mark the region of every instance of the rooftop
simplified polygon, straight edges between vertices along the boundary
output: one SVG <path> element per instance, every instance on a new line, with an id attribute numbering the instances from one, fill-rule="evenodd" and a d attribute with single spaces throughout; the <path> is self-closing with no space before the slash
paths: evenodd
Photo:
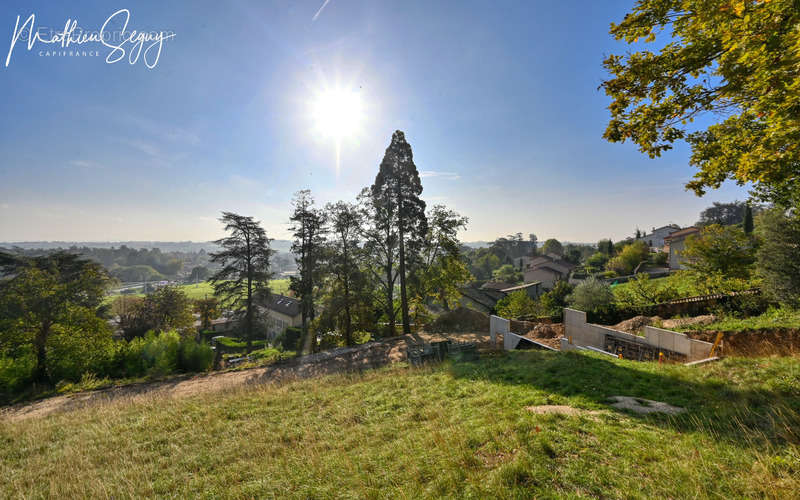
<path id="1" fill-rule="evenodd" d="M 265 305 L 265 307 L 269 310 L 284 314 L 292 317 L 298 315 L 301 311 L 300 307 L 301 303 L 298 299 L 278 294 L 271 294 Z"/>
<path id="2" fill-rule="evenodd" d="M 509 293 L 520 290 L 528 288 L 534 286 L 540 285 L 542 281 L 533 281 L 535 282 L 531 282 L 507 288 L 501 290 L 502 292 Z"/>
<path id="3" fill-rule="evenodd" d="M 672 240 L 685 238 L 687 236 L 700 232 L 699 228 L 692 226 L 677 231 L 665 237 L 665 241 L 670 241 Z"/>

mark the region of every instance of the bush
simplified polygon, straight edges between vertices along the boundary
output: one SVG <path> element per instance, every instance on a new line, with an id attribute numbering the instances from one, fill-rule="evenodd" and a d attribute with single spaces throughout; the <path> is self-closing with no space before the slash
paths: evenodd
<path id="1" fill-rule="evenodd" d="M 362 344 L 368 342 L 372 339 L 372 333 L 365 331 L 353 331 L 353 341 L 355 345 Z"/>
<path id="2" fill-rule="evenodd" d="M 568 304 L 573 308 L 587 312 L 593 311 L 608 307 L 614 302 L 614 295 L 609 285 L 593 277 L 577 285 L 574 291 L 567 298 Z"/>
<path id="3" fill-rule="evenodd" d="M 284 333 L 275 340 L 282 346 L 283 350 L 288 351 L 298 351 L 298 343 L 302 335 L 302 329 L 295 327 L 287 327 Z"/>
<path id="4" fill-rule="evenodd" d="M 605 266 L 609 259 L 608 255 L 601 252 L 597 252 L 592 255 L 586 260 L 586 264 L 594 268 L 601 268 Z"/>
<path id="5" fill-rule="evenodd" d="M 477 311 L 463 307 L 459 307 L 456 309 L 442 314 L 428 326 L 428 331 L 432 333 L 447 333 L 470 332 L 489 332 L 489 318 L 487 315 Z"/>
<path id="6" fill-rule="evenodd" d="M 757 218 L 756 230 L 762 242 L 757 254 L 757 266 L 759 274 L 763 279 L 765 284 L 764 291 L 783 303 L 796 307 L 800 307 L 800 247 L 797 243 L 800 239 L 800 211 L 796 208 L 788 213 L 780 209 L 770 209 Z"/>
<path id="7" fill-rule="evenodd" d="M 261 360 L 277 360 L 282 358 L 283 353 L 277 349 L 273 348 L 266 348 L 258 350 L 252 351 L 249 355 L 251 358 Z"/>
<path id="8" fill-rule="evenodd" d="M 214 358 L 214 352 L 208 344 L 195 342 L 193 339 L 185 338 L 181 340 L 180 346 L 178 366 L 181 371 L 188 372 L 194 372 L 207 371 L 212 367 Z"/>
<path id="9" fill-rule="evenodd" d="M 619 306 L 621 307 L 643 312 L 646 307 L 668 301 L 678 298 L 679 295 L 677 289 L 673 286 L 669 280 L 652 280 L 648 274 L 644 273 L 639 273 L 635 278 L 630 280 L 626 286 L 618 286 L 613 289 L 613 293 Z"/>
<path id="10" fill-rule="evenodd" d="M 659 267 L 663 267 L 667 265 L 668 253 L 664 252 L 657 252 L 651 255 L 651 260 L 652 264 Z"/>
<path id="11" fill-rule="evenodd" d="M 747 279 L 750 275 L 750 268 L 755 261 L 756 243 L 755 239 L 743 232 L 740 228 L 732 226 L 720 226 L 716 224 L 704 227 L 701 234 L 688 237 L 686 241 L 686 248 L 681 253 L 687 268 L 701 274 L 709 274 L 718 273 L 727 278 L 734 278 Z"/>
<path id="12" fill-rule="evenodd" d="M 525 290 L 518 290 L 508 295 L 499 301 L 496 306 L 497 314 L 502 317 L 510 319 L 515 319 L 524 316 L 538 316 L 542 311 L 537 302 L 529 296 Z"/>
<path id="13" fill-rule="evenodd" d="M 36 363 L 35 357 L 31 351 L 19 354 L 15 357 L 0 357 L 0 401 L 7 400 L 14 394 L 23 389 L 30 380 Z"/>
<path id="14" fill-rule="evenodd" d="M 141 351 L 141 355 L 144 360 L 148 375 L 165 375 L 177 371 L 180 341 L 180 336 L 174 331 L 168 331 L 157 335 L 153 332 L 149 332 L 146 337 L 146 342 Z"/>
<path id="15" fill-rule="evenodd" d="M 144 336 L 127 342 L 122 341 L 116 357 L 118 369 L 116 376 L 121 377 L 161 376 L 179 371 L 188 372 L 206 371 L 212 367 L 215 352 L 206 343 L 199 343 L 190 338 L 181 338 L 176 331 L 163 332 L 159 334 L 151 331 Z"/>
<path id="16" fill-rule="evenodd" d="M 566 307 L 566 299 L 574 291 L 574 286 L 563 280 L 559 280 L 555 284 L 552 290 L 543 294 L 539 299 L 540 305 L 545 314 L 553 316 L 561 315 L 563 307 Z"/>
<path id="17" fill-rule="evenodd" d="M 621 275 L 630 275 L 640 263 L 648 260 L 649 254 L 649 247 L 642 241 L 637 241 L 625 246 L 617 256 L 609 260 L 607 264 L 607 269 L 614 271 Z"/>
<path id="18" fill-rule="evenodd" d="M 78 317 L 72 319 L 72 328 L 65 328 L 60 325 L 53 328 L 53 332 L 47 344 L 48 368 L 51 379 L 55 381 L 65 380 L 75 382 L 79 381 L 85 373 L 92 373 L 101 376 L 111 373 L 115 351 L 115 342 L 105 321 L 92 313 L 77 310 L 70 313 Z"/>

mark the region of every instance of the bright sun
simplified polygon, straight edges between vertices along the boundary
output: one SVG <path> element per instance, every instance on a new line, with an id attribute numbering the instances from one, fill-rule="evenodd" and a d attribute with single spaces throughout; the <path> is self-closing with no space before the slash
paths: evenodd
<path id="1" fill-rule="evenodd" d="M 317 131 L 325 136 L 336 140 L 337 144 L 344 139 L 350 139 L 356 135 L 363 121 L 363 107 L 360 95 L 352 90 L 337 88 L 324 90 L 316 94 L 311 104 L 312 117 Z"/>

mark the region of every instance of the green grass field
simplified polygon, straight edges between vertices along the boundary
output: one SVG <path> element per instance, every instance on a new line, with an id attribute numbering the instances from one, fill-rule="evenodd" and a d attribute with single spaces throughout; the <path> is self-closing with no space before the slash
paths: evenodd
<path id="1" fill-rule="evenodd" d="M 0 491 L 9 497 L 373 498 L 521 498 L 546 497 L 675 498 L 797 498 L 800 487 L 800 358 L 730 359 L 701 367 L 649 364 L 576 353 L 528 352 L 504 354 L 469 363 L 451 363 L 416 370 L 400 365 L 376 371 L 191 396 L 181 399 L 154 396 L 137 402 L 119 402 L 59 415 L 0 424 Z M 640 416 L 608 407 L 608 396 L 627 395 L 663 401 L 686 408 L 686 414 Z M 525 408 L 537 405 L 567 405 L 578 410 L 575 415 L 535 414 Z"/>
<path id="2" fill-rule="evenodd" d="M 185 292 L 191 300 L 213 296 L 213 289 L 210 282 L 200 282 L 202 283 L 181 285 L 178 287 Z M 288 291 L 289 285 L 289 279 L 275 279 L 270 281 L 270 288 L 273 293 L 284 294 Z M 112 300 L 120 294 L 118 294 L 108 296 L 107 300 Z M 132 294 L 128 296 L 143 296 L 143 293 Z"/>

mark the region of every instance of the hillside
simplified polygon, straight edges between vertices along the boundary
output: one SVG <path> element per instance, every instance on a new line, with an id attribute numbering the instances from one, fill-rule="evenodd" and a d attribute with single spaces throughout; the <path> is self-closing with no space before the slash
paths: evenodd
<path id="1" fill-rule="evenodd" d="M 168 397 L 160 393 L 39 418 L 0 422 L 0 490 L 12 497 L 132 497 L 155 496 L 200 497 L 310 497 L 409 498 L 432 497 L 529 498 L 534 496 L 639 497 L 792 497 L 800 487 L 800 362 L 799 358 L 731 359 L 701 367 L 639 363 L 581 354 L 518 352 L 493 355 L 471 363 L 450 363 L 416 370 L 400 365 L 359 374 L 330 376 L 282 384 L 234 388 L 182 397 Z M 609 407 L 609 396 L 625 395 L 667 402 L 687 409 L 684 415 L 636 415 Z"/>

